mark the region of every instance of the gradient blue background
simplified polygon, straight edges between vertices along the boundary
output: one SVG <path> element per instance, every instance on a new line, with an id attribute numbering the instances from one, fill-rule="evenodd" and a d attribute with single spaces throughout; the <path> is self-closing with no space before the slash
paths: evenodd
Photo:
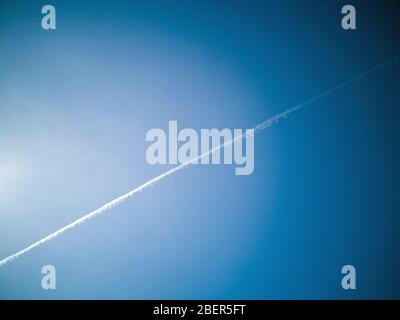
<path id="1" fill-rule="evenodd" d="M 6 257 L 170 168 L 166 166 L 149 166 L 146 161 L 146 132 L 153 127 L 167 129 L 168 120 L 177 120 L 180 128 L 250 128 L 270 117 L 340 83 L 399 53 L 400 15 L 398 1 L 50 1 L 57 8 L 57 30 L 44 32 L 41 27 L 43 1 L 0 1 L 0 258 Z M 400 94 L 400 68 L 397 63 L 299 112 L 255 137 L 255 172 L 250 176 L 234 176 L 234 166 L 194 166 L 172 176 L 109 212 L 40 247 L 0 269 L 0 299 L 75 299 L 100 298 L 123 299 L 309 299 L 400 298 L 399 180 Z M 341 27 L 341 7 L 349 2 L 357 8 L 357 31 L 344 31 Z M 357 268 L 357 290 L 345 292 L 341 287 L 341 266 L 351 264 Z M 57 291 L 44 291 L 41 287 L 41 269 L 47 263 L 57 268 Z"/>

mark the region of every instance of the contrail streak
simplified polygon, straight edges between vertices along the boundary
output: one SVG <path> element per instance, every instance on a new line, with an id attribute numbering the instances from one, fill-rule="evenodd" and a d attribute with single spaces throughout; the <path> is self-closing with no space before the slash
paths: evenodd
<path id="1" fill-rule="evenodd" d="M 192 163 L 198 161 L 214 152 L 219 150 L 227 145 L 229 145 L 240 139 L 249 135 L 252 131 L 245 130 L 247 131 L 226 142 L 213 148 L 206 152 L 165 172 L 141 185 L 125 194 L 109 202 L 97 209 L 89 213 L 47 236 L 10 256 L 0 261 L 0 268 L 31 250 L 57 237 L 67 231 L 101 214 L 106 212 L 132 197 L 136 194 L 150 187 L 171 175 L 183 169 Z M 322 93 L 315 96 L 296 106 L 274 116 L 261 123 L 253 128 L 255 133 L 259 132 L 269 127 L 297 111 L 346 87 L 391 64 L 399 62 L 399 56 L 387 60 L 345 82 L 342 83 Z"/>

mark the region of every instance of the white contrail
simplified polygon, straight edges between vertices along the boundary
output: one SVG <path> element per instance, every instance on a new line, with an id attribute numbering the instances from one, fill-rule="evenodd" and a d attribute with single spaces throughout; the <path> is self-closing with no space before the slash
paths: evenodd
<path id="1" fill-rule="evenodd" d="M 231 144 L 240 139 L 253 133 L 247 130 L 245 132 L 226 142 L 213 148 L 206 152 L 169 170 L 162 174 L 152 179 L 123 195 L 107 203 L 101 207 L 89 213 L 34 243 L 22 250 L 0 261 L 0 267 L 1 267 L 14 260 L 29 251 L 57 237 L 67 231 L 107 211 L 125 201 L 134 195 L 159 182 L 165 178 L 183 169 L 192 163 L 198 161 L 214 152 L 219 150 L 224 147 Z M 263 130 L 269 127 L 290 115 L 292 113 L 330 95 L 379 70 L 390 64 L 399 62 L 399 55 L 382 63 L 337 86 L 318 95 L 294 107 L 276 115 L 253 128 L 255 133 Z"/>

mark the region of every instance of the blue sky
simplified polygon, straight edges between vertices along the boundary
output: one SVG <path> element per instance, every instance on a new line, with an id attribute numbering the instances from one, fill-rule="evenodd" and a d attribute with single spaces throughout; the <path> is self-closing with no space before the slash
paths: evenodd
<path id="1" fill-rule="evenodd" d="M 167 129 L 168 121 L 175 120 L 184 128 L 249 128 L 400 53 L 398 7 L 395 1 L 352 1 L 357 10 L 357 31 L 344 31 L 340 26 L 342 1 L 95 1 L 51 1 L 57 10 L 57 30 L 44 32 L 40 26 L 42 1 L 1 1 L 0 10 L 0 258 L 6 257 L 170 168 L 166 166 L 149 166 L 146 161 L 146 132 L 153 128 Z M 299 112 L 255 137 L 255 170 L 251 176 L 234 176 L 234 166 L 194 166 L 180 172 L 111 211 L 63 235 L 0 269 L 0 299 L 76 299 L 99 298 L 122 299 L 248 299 L 306 299 L 399 298 L 400 281 L 398 180 L 399 174 L 399 64 L 379 71 L 367 78 Z M 40 285 L 42 265 L 53 264 L 57 271 L 57 291 L 43 291 Z M 347 263 L 357 268 L 357 291 L 342 291 L 340 269 Z"/>

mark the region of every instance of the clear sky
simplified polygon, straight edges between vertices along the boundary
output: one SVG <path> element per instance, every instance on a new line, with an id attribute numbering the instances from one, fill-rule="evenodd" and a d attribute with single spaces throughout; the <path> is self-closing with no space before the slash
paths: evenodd
<path id="1" fill-rule="evenodd" d="M 146 132 L 153 128 L 167 129 L 169 120 L 177 120 L 180 128 L 251 128 L 268 118 L 341 83 L 389 58 L 400 54 L 399 4 L 395 1 L 350 1 L 357 9 L 357 30 L 345 31 L 340 26 L 342 1 L 50 1 L 57 9 L 57 30 L 45 31 L 41 28 L 41 1 L 16 1 L 0 0 L 0 259 L 10 255 L 170 168 L 168 164 L 152 166 L 146 162 Z M 400 68 L 398 64 L 384 69 L 301 111 L 255 137 L 255 170 L 251 176 L 235 176 L 233 166 L 192 166 L 167 179 L 107 213 L 30 252 L 0 269 L 0 299 L 44 299 L 97 298 L 125 299 L 195 299 L 400 298 L 399 181 L 399 146 Z M 353 264 L 357 270 L 357 290 L 351 292 L 341 289 L 341 266 Z M 55 265 L 57 272 L 57 290 L 45 291 L 40 287 L 42 265 Z"/>

